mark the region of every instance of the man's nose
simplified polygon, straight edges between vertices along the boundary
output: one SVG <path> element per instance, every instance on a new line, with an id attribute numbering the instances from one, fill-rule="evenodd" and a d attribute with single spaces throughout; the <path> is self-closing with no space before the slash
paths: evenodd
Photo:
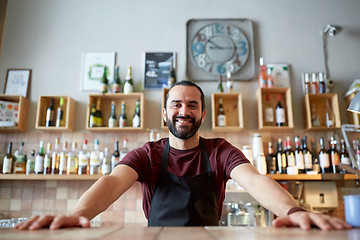
<path id="1" fill-rule="evenodd" d="M 185 105 L 183 105 L 179 110 L 179 115 L 184 116 L 186 116 L 188 112 L 188 107 Z"/>

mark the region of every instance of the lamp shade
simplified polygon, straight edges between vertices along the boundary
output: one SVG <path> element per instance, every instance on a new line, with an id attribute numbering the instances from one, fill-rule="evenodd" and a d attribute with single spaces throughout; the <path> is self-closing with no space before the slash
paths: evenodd
<path id="1" fill-rule="evenodd" d="M 360 90 L 354 97 L 351 101 L 347 110 L 352 112 L 359 113 L 360 113 Z"/>

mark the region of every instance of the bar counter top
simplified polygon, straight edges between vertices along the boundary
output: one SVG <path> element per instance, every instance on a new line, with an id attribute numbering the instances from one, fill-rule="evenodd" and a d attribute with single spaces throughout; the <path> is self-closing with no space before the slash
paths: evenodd
<path id="1" fill-rule="evenodd" d="M 116 240 L 120 239 L 141 240 L 226 240 L 239 240 L 243 239 L 252 240 L 268 240 L 289 239 L 294 240 L 309 239 L 316 240 L 355 239 L 360 239 L 360 228 L 356 228 L 342 231 L 322 231 L 318 229 L 314 229 L 307 231 L 302 230 L 298 228 L 284 228 L 262 227 L 160 227 L 118 226 L 109 226 L 105 227 L 95 227 L 86 229 L 80 228 L 71 228 L 56 230 L 43 229 L 35 231 L 23 231 L 12 229 L 0 229 L 0 239 L 11 239 L 20 240 L 35 239 L 40 240 L 45 239 L 68 240 L 75 239 L 79 240 L 88 239 Z"/>

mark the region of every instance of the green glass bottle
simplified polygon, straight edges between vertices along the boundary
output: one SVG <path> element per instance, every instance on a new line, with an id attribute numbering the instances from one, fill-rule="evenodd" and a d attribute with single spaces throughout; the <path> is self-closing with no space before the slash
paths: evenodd
<path id="1" fill-rule="evenodd" d="M 224 92 L 223 86 L 222 83 L 222 75 L 219 75 L 218 80 L 218 85 L 217 92 Z"/>
<path id="2" fill-rule="evenodd" d="M 91 112 L 89 118 L 89 128 L 97 127 L 96 114 L 96 106 L 94 103 L 91 109 Z"/>
<path id="3" fill-rule="evenodd" d="M 112 93 L 120 93 L 121 91 L 121 82 L 119 69 L 119 65 L 116 65 L 116 67 L 114 79 L 112 83 Z"/>
<path id="4" fill-rule="evenodd" d="M 56 126 L 57 127 L 61 127 L 65 126 L 64 111 L 64 99 L 62 96 L 60 99 L 60 104 L 58 108 L 57 109 Z"/>
<path id="5" fill-rule="evenodd" d="M 99 98 L 97 99 L 96 112 L 96 125 L 99 127 L 103 127 L 103 118 L 101 110 L 101 99 Z"/>
<path id="6" fill-rule="evenodd" d="M 125 80 L 124 86 L 123 88 L 123 92 L 126 94 L 132 93 L 133 91 L 133 84 L 132 73 L 131 66 L 128 66 L 127 73 Z"/>
<path id="7" fill-rule="evenodd" d="M 126 126 L 126 120 L 127 118 L 125 112 L 125 103 L 123 100 L 121 103 L 121 114 L 119 118 L 119 127 L 122 128 Z"/>
<path id="8" fill-rule="evenodd" d="M 116 106 L 115 101 L 112 101 L 111 106 L 111 112 L 110 116 L 108 120 L 108 127 L 111 128 L 117 127 L 117 122 L 116 111 L 115 113 Z"/>
<path id="9" fill-rule="evenodd" d="M 133 118 L 132 123 L 133 127 L 137 128 L 140 127 L 141 120 L 140 115 L 140 101 L 138 98 L 136 101 L 136 108 Z"/>
<path id="10" fill-rule="evenodd" d="M 103 75 L 100 81 L 99 89 L 100 93 L 107 93 L 108 91 L 108 81 L 106 71 L 106 66 L 104 66 L 104 70 Z"/>

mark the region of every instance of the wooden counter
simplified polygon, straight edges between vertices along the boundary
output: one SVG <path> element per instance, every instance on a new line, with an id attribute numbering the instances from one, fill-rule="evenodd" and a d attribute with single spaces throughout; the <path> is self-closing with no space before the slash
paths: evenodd
<path id="1" fill-rule="evenodd" d="M 266 239 L 270 240 L 285 239 L 313 239 L 311 240 L 324 239 L 328 240 L 337 239 L 360 239 L 360 228 L 342 231 L 322 231 L 317 229 L 313 229 L 309 231 L 304 231 L 297 228 L 291 228 L 237 227 L 167 227 L 163 228 L 159 227 L 143 227 L 129 226 L 125 227 L 117 226 L 109 226 L 107 227 L 102 227 L 86 229 L 76 228 L 56 230 L 55 231 L 46 229 L 35 231 L 22 231 L 11 229 L 0 229 L 0 239 L 20 239 L 18 240 L 35 239 L 39 240 L 46 239 L 71 240 L 91 239 L 114 240 L 122 239 L 141 240 L 220 240 L 224 239 L 229 240 L 236 239 L 261 240 Z"/>

